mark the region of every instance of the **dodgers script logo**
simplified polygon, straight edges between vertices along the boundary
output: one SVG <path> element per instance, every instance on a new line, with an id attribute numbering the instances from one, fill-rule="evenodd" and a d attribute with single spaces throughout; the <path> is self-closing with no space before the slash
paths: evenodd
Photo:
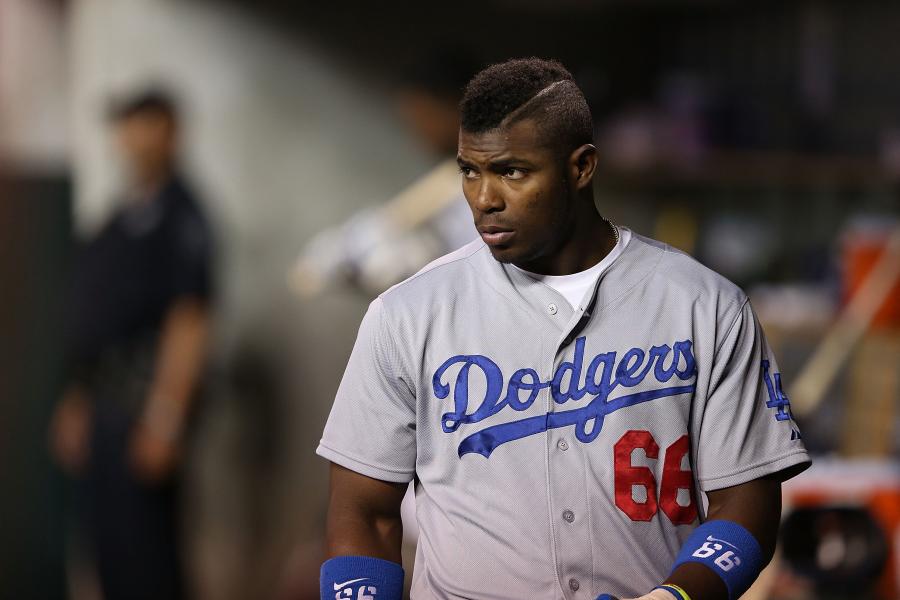
<path id="1" fill-rule="evenodd" d="M 562 362 L 550 381 L 542 382 L 536 370 L 526 367 L 515 371 L 506 382 L 499 366 L 488 357 L 481 355 L 457 355 L 448 359 L 437 369 L 432 378 L 433 390 L 439 400 L 450 396 L 450 384 L 444 382 L 444 376 L 451 367 L 459 365 L 453 390 L 454 411 L 442 415 L 442 428 L 445 433 L 455 432 L 461 425 L 480 422 L 507 408 L 516 411 L 524 411 L 532 405 L 542 389 L 549 387 L 554 401 L 558 404 L 582 400 L 586 395 L 593 397 L 588 404 L 571 410 L 548 413 L 511 422 L 489 426 L 464 438 L 458 448 L 458 454 L 477 453 L 487 458 L 499 445 L 556 428 L 574 426 L 576 439 L 584 443 L 592 442 L 601 432 L 605 416 L 623 408 L 661 398 L 694 392 L 695 384 L 678 385 L 608 398 L 615 389 L 638 386 L 651 372 L 659 383 L 667 383 L 674 377 L 684 382 L 696 376 L 696 364 L 690 340 L 677 341 L 672 345 L 653 346 L 648 351 L 635 347 L 624 353 L 618 361 L 616 351 L 597 354 L 584 370 L 584 336 L 576 340 L 573 362 Z M 477 409 L 469 413 L 469 377 L 474 366 L 486 379 L 486 392 Z M 563 390 L 563 379 L 568 372 L 568 385 Z"/>

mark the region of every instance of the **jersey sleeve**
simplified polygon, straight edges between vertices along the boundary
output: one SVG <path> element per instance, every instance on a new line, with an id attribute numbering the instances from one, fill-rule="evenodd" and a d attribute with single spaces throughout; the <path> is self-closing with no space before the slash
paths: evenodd
<path id="1" fill-rule="evenodd" d="M 705 492 L 741 484 L 770 474 L 781 473 L 784 478 L 792 477 L 811 464 L 799 430 L 793 418 L 777 364 L 749 302 L 745 301 L 739 313 L 727 327 L 724 337 L 718 342 L 707 397 L 701 418 L 697 452 L 697 475 L 701 489 Z"/>
<path id="2" fill-rule="evenodd" d="M 174 229 L 174 246 L 176 254 L 172 276 L 173 290 L 175 297 L 195 297 L 208 300 L 212 294 L 212 236 L 209 226 L 199 214 L 190 213 L 180 215 Z"/>
<path id="3" fill-rule="evenodd" d="M 330 461 L 367 476 L 390 482 L 408 482 L 414 478 L 416 455 L 416 428 L 415 395 L 390 331 L 384 312 L 383 301 L 379 298 L 372 302 L 361 324 L 357 339 L 341 382 L 321 440 L 316 453 Z"/>

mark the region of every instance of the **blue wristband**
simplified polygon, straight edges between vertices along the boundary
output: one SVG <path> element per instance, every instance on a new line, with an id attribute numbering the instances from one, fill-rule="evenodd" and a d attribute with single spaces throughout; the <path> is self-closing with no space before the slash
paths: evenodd
<path id="1" fill-rule="evenodd" d="M 609 594 L 608 594 L 603 593 L 594 600 L 619 600 L 618 598 Z"/>
<path id="2" fill-rule="evenodd" d="M 394 562 L 366 556 L 339 556 L 324 562 L 320 572 L 320 600 L 402 600 L 404 573 L 402 566 Z"/>
<path id="3" fill-rule="evenodd" d="M 690 562 L 697 562 L 707 566 L 725 582 L 731 600 L 736 600 L 752 585 L 764 567 L 762 551 L 758 542 L 748 530 L 734 522 L 725 520 L 715 520 L 706 522 L 695 529 L 683 545 L 672 568 L 673 573 L 680 565 Z"/>

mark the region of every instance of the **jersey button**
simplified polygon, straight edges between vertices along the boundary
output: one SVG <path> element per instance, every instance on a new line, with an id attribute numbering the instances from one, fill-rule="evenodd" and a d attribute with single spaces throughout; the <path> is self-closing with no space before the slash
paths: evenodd
<path id="1" fill-rule="evenodd" d="M 573 578 L 569 580 L 568 584 L 570 588 L 573 592 L 578 590 L 580 588 L 580 584 L 578 580 Z"/>
<path id="2" fill-rule="evenodd" d="M 555 303 L 551 303 L 547 305 L 547 310 L 550 315 L 554 315 L 558 313 L 558 308 L 556 304 Z"/>
<path id="3" fill-rule="evenodd" d="M 569 510 L 565 510 L 562 515 L 563 518 L 566 522 L 571 523 L 575 520 L 575 515 L 573 511 Z"/>
<path id="4" fill-rule="evenodd" d="M 568 443 L 564 440 L 562 440 L 562 439 L 558 441 L 558 448 L 563 451 L 566 451 L 569 447 Z"/>

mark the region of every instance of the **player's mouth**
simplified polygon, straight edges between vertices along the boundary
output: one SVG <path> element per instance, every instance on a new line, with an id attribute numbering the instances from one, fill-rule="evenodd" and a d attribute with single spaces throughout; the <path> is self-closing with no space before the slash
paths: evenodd
<path id="1" fill-rule="evenodd" d="M 477 228 L 484 242 L 490 246 L 495 246 L 507 244 L 515 234 L 515 231 L 495 226 L 486 226 Z"/>

